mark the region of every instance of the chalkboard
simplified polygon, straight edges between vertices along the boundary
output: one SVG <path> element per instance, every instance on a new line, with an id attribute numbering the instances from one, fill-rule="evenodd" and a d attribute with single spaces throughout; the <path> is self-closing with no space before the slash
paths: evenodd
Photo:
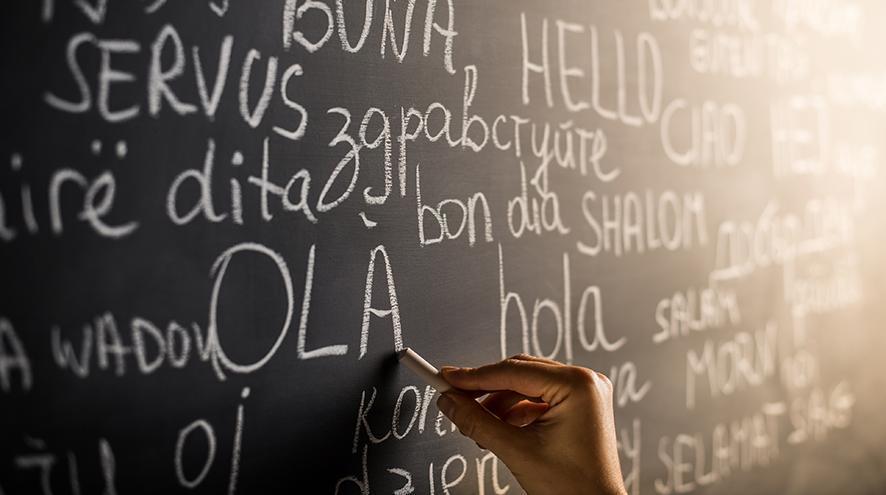
<path id="1" fill-rule="evenodd" d="M 0 246 L 3 287 L 0 318 L 0 494 L 270 493 L 521 494 L 505 465 L 460 434 L 435 406 L 437 392 L 396 364 L 395 351 L 410 346 L 435 364 L 480 365 L 523 352 L 600 370 L 614 382 L 619 454 L 628 493 L 883 493 L 886 489 L 882 280 L 886 277 L 883 178 L 886 95 L 882 1 L 713 1 L 209 0 L 12 0 L 3 5 L 0 161 Z"/>

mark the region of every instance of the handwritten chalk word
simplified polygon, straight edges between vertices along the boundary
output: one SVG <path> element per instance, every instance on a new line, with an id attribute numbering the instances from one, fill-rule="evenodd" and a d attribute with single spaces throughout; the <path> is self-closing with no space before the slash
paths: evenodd
<path id="1" fill-rule="evenodd" d="M 640 403 L 652 388 L 652 382 L 645 380 L 639 384 L 639 373 L 637 365 L 631 361 L 627 361 L 617 365 L 612 366 L 608 375 L 607 375 L 613 384 L 615 403 L 620 408 L 633 403 Z"/>
<path id="2" fill-rule="evenodd" d="M 262 147 L 261 174 L 246 177 L 247 184 L 255 187 L 259 190 L 258 208 L 249 208 L 244 199 L 243 182 L 240 178 L 231 177 L 228 182 L 230 206 L 222 210 L 222 206 L 216 206 L 215 195 L 226 186 L 218 186 L 215 177 L 218 151 L 216 141 L 210 138 L 207 143 L 205 157 L 201 168 L 188 168 L 178 174 L 167 191 L 167 215 L 175 225 L 186 225 L 201 217 L 210 223 L 219 223 L 228 220 L 240 226 L 255 216 L 248 216 L 250 209 L 258 212 L 262 221 L 270 222 L 280 210 L 285 214 L 300 215 L 309 223 L 319 223 L 320 215 L 330 212 L 345 202 L 354 190 L 360 174 L 360 150 L 366 147 L 375 147 L 365 141 L 365 124 L 361 131 L 361 140 L 359 144 L 347 134 L 346 127 L 350 121 L 350 114 L 346 109 L 334 108 L 329 112 L 343 115 L 346 121 L 345 126 L 329 144 L 332 148 L 341 143 L 348 143 L 348 150 L 327 178 L 317 199 L 311 200 L 312 175 L 307 168 L 301 168 L 291 175 L 285 183 L 272 178 L 270 138 L 265 138 Z M 368 187 L 363 191 L 367 204 L 383 204 L 391 190 L 390 173 L 390 154 L 387 153 L 387 177 L 386 192 L 380 196 L 370 194 L 372 189 Z M 241 152 L 236 151 L 231 161 L 232 169 L 238 170 L 244 159 Z M 192 184 L 197 187 L 198 195 L 187 194 L 186 186 Z M 337 197 L 329 200 L 330 191 L 339 191 Z M 350 165 L 350 178 L 342 173 Z M 374 142 L 377 146 L 383 136 L 379 135 Z M 279 199 L 279 208 L 273 207 Z M 372 108 L 366 115 L 372 115 Z"/>
<path id="3" fill-rule="evenodd" d="M 698 105 L 690 105 L 685 99 L 677 98 L 667 105 L 662 114 L 660 126 L 660 135 L 662 147 L 667 157 L 674 163 L 680 166 L 707 167 L 733 167 L 740 164 L 744 156 L 747 143 L 747 122 L 744 110 L 739 105 L 731 103 L 721 104 L 708 100 Z M 688 135 L 688 144 L 684 141 Z"/>
<path id="4" fill-rule="evenodd" d="M 491 453 L 481 451 L 473 456 L 460 453 L 451 454 L 438 468 L 433 459 L 428 463 L 426 479 L 423 472 L 419 475 L 401 467 L 388 467 L 378 476 L 373 476 L 374 483 L 382 483 L 392 478 L 403 485 L 393 491 L 394 495 L 405 495 L 416 493 L 416 488 L 427 485 L 420 493 L 451 495 L 455 493 L 467 493 L 504 495 L 509 492 L 511 486 L 507 484 L 503 485 L 500 476 L 500 461 Z M 336 481 L 333 493 L 353 493 L 348 488 L 357 490 L 364 495 L 378 492 L 371 489 L 368 464 L 369 444 L 363 446 L 359 459 L 359 474 L 344 476 Z M 472 484 L 472 479 L 476 479 L 476 485 Z"/>
<path id="5" fill-rule="evenodd" d="M 368 444 L 380 444 L 390 440 L 403 440 L 413 431 L 420 436 L 425 430 L 429 421 L 427 411 L 437 392 L 434 388 L 428 385 L 420 388 L 416 386 L 410 385 L 401 389 L 391 411 L 386 411 L 373 410 L 377 395 L 377 389 L 373 386 L 369 395 L 365 389 L 361 393 L 352 445 L 352 453 L 357 454 L 363 437 Z M 391 426 L 381 434 L 370 426 L 370 422 L 379 425 L 379 418 Z"/>
<path id="6" fill-rule="evenodd" d="M 72 337 L 64 337 L 60 326 L 53 326 L 51 333 L 51 343 L 54 362 L 60 369 L 67 370 L 81 378 L 85 378 L 95 371 L 94 361 L 99 370 L 113 369 L 116 376 L 124 376 L 127 371 L 127 357 L 132 355 L 137 371 L 148 376 L 165 364 L 178 369 L 185 367 L 193 355 L 205 361 L 209 359 L 209 349 L 198 325 L 194 324 L 187 328 L 174 321 L 170 321 L 164 333 L 151 321 L 141 317 L 134 317 L 130 324 L 130 345 L 126 345 L 113 313 L 107 312 L 94 318 L 93 322 L 84 324 L 77 344 Z"/>
<path id="7" fill-rule="evenodd" d="M 564 170 L 577 172 L 581 177 L 590 177 L 603 182 L 612 182 L 622 172 L 618 165 L 604 163 L 608 147 L 607 137 L 602 129 L 591 130 L 577 125 L 571 120 L 556 123 L 544 122 L 514 114 L 509 115 L 501 114 L 491 119 L 468 111 L 473 100 L 467 98 L 464 105 L 461 131 L 454 129 L 452 111 L 440 102 L 431 103 L 425 111 L 401 108 L 401 129 L 397 139 L 399 146 L 398 170 L 400 175 L 401 195 L 406 195 L 407 159 L 409 143 L 422 140 L 432 143 L 442 141 L 452 148 L 459 147 L 477 152 L 491 148 L 528 162 L 532 156 L 538 159 L 537 165 L 546 167 L 554 163 Z M 465 86 L 466 94 L 471 95 L 476 89 L 476 79 L 470 79 Z"/>
<path id="8" fill-rule="evenodd" d="M 479 152 L 488 149 L 505 152 L 519 159 L 536 157 L 541 171 L 546 171 L 553 162 L 564 170 L 577 172 L 583 177 L 591 177 L 603 182 L 614 181 L 621 173 L 619 166 L 602 163 L 607 151 L 607 137 L 602 129 L 591 130 L 578 126 L 571 120 L 553 124 L 515 115 L 498 114 L 493 120 L 475 113 L 472 108 L 477 93 L 479 72 L 475 66 L 466 66 L 461 118 L 445 104 L 435 101 L 420 109 L 415 107 L 399 107 L 399 129 L 395 128 L 396 113 L 373 107 L 366 109 L 358 128 L 352 111 L 343 107 L 334 107 L 327 110 L 327 114 L 339 116 L 342 121 L 337 135 L 329 143 L 329 147 L 341 147 L 341 158 L 326 182 L 315 210 L 322 212 L 330 211 L 348 200 L 356 189 L 364 169 L 365 151 L 378 148 L 382 165 L 373 168 L 383 172 L 384 191 L 374 192 L 379 188 L 371 186 L 363 189 L 363 199 L 366 204 L 375 205 L 384 204 L 391 192 L 393 177 L 391 137 L 397 142 L 397 178 L 401 197 L 406 197 L 409 183 L 409 147 L 414 142 L 441 143 L 451 148 Z M 338 191 L 337 196 L 330 199 L 331 191 Z"/>
<path id="9" fill-rule="evenodd" d="M 838 258 L 824 266 L 815 267 L 821 269 L 804 276 L 795 270 L 787 270 L 784 279 L 784 293 L 785 301 L 793 306 L 795 311 L 799 311 L 804 315 L 825 314 L 849 307 L 863 300 L 864 290 L 858 261 L 853 256 Z"/>
<path id="10" fill-rule="evenodd" d="M 814 8 L 810 8 L 810 4 L 804 0 L 784 0 L 773 4 L 772 12 L 774 20 L 783 25 L 785 30 L 791 33 L 807 31 L 826 37 L 836 37 L 841 36 L 854 39 L 864 30 L 865 16 L 862 6 L 853 2 L 845 2 L 838 0 L 821 0 L 814 3 Z"/>
<path id="11" fill-rule="evenodd" d="M 686 193 L 681 196 L 671 190 L 658 193 L 646 189 L 645 194 L 630 192 L 620 195 L 600 195 L 588 189 L 582 196 L 582 212 L 591 233 L 589 237 L 576 243 L 578 252 L 588 256 L 597 256 L 603 253 L 610 253 L 617 257 L 634 252 L 641 253 L 662 249 L 673 251 L 707 245 L 708 239 L 705 214 L 705 198 L 701 192 Z"/>
<path id="12" fill-rule="evenodd" d="M 701 74 L 718 74 L 737 79 L 760 77 L 766 73 L 767 38 L 759 35 L 738 35 L 697 28 L 691 31 L 689 37 L 689 58 L 692 69 Z"/>
<path id="13" fill-rule="evenodd" d="M 562 236 L 567 234 L 571 231 L 564 223 L 561 212 L 559 195 L 552 189 L 549 177 L 549 168 L 547 164 L 541 164 L 528 182 L 532 185 L 532 196 L 529 195 L 525 165 L 520 161 L 520 194 L 508 200 L 508 221 L 509 231 L 513 237 L 518 238 L 529 232 L 538 235 L 546 233 L 554 233 Z"/>
<path id="14" fill-rule="evenodd" d="M 39 483 L 32 485 L 27 482 L 20 482 L 20 488 L 32 487 L 31 491 L 38 494 L 37 485 L 42 493 L 51 495 L 53 491 L 53 484 L 57 487 L 58 483 L 53 483 L 53 474 L 57 473 L 61 455 L 48 449 L 47 443 L 42 439 L 25 436 L 23 442 L 27 451 L 17 452 L 13 459 L 16 470 L 25 472 L 31 470 L 38 471 L 36 479 Z M 80 493 L 80 477 L 77 466 L 77 456 L 69 450 L 66 454 L 66 466 L 69 477 L 65 484 L 71 493 Z"/>
<path id="15" fill-rule="evenodd" d="M 474 246 L 477 239 L 477 223 L 483 224 L 483 239 L 488 243 L 493 241 L 493 228 L 491 211 L 486 197 L 482 192 L 478 192 L 467 198 L 467 201 L 451 198 L 441 200 L 435 207 L 424 204 L 421 191 L 420 165 L 416 165 L 416 201 L 419 245 L 426 246 L 457 239 L 467 232 L 468 246 Z M 479 214 L 480 222 L 476 222 Z M 432 227 L 429 232 L 428 225 Z"/>
<path id="16" fill-rule="evenodd" d="M 649 0 L 649 14 L 651 19 L 657 21 L 691 21 L 710 25 L 716 27 L 731 27 L 746 31 L 757 31 L 761 29 L 761 25 L 755 9 L 757 3 L 753 0 L 711 1 L 699 2 L 695 0 Z"/>
<path id="17" fill-rule="evenodd" d="M 687 493 L 702 487 L 720 482 L 733 475 L 760 467 L 767 466 L 776 461 L 782 453 L 779 428 L 780 418 L 785 415 L 787 407 L 783 402 L 767 402 L 762 405 L 758 411 L 738 419 L 727 422 L 717 423 L 709 432 L 685 433 L 661 436 L 658 443 L 658 458 L 667 475 L 665 479 L 657 478 L 654 483 L 655 493 L 662 495 Z"/>
<path id="18" fill-rule="evenodd" d="M 279 210 L 287 214 L 303 216 L 310 223 L 318 223 L 317 213 L 319 204 L 312 207 L 309 201 L 311 182 L 310 172 L 303 168 L 292 174 L 284 185 L 271 179 L 270 141 L 267 137 L 262 144 L 261 175 L 251 175 L 246 178 L 247 184 L 257 188 L 259 192 L 259 206 L 253 209 L 244 201 L 243 184 L 240 178 L 232 177 L 228 180 L 229 202 L 230 206 L 224 209 L 215 202 L 216 194 L 224 188 L 215 177 L 218 151 L 216 141 L 208 139 L 202 167 L 185 169 L 176 176 L 167 190 L 166 205 L 167 216 L 176 225 L 183 226 L 191 223 L 200 217 L 211 223 L 219 223 L 227 220 L 240 226 L 255 216 L 249 216 L 249 210 L 257 211 L 261 220 L 267 222 L 274 220 L 276 211 L 271 200 L 275 198 L 279 200 Z M 240 167 L 244 159 L 242 153 L 236 151 L 231 161 L 234 170 Z M 197 194 L 187 194 L 189 184 L 192 191 L 196 188 Z"/>
<path id="19" fill-rule="evenodd" d="M 852 416 L 856 398 L 847 382 L 841 381 L 829 391 L 823 390 L 819 387 L 815 387 L 804 396 L 798 397 L 791 402 L 789 413 L 791 429 L 787 437 L 788 444 L 797 445 L 812 441 L 823 441 L 831 430 L 847 428 L 852 422 Z"/>
<path id="20" fill-rule="evenodd" d="M 791 263 L 801 257 L 827 252 L 852 243 L 855 237 L 855 222 L 850 207 L 836 198 L 812 198 L 804 203 L 802 215 L 786 212 L 780 213 L 780 206 L 774 202 L 769 202 L 755 221 L 722 221 L 718 229 L 714 268 L 710 275 L 712 281 L 738 280 L 759 269 Z"/>
<path id="21" fill-rule="evenodd" d="M 509 336 L 508 331 L 516 321 L 520 343 L 519 352 L 560 360 L 571 364 L 574 358 L 573 339 L 577 335 L 581 351 L 590 353 L 599 349 L 608 352 L 615 352 L 627 343 L 626 336 L 613 341 L 606 334 L 603 322 L 603 301 L 600 287 L 588 284 L 582 291 L 575 314 L 575 325 L 573 329 L 572 296 L 572 276 L 569 253 L 564 253 L 562 257 L 563 277 L 562 303 L 550 298 L 536 298 L 532 307 L 531 318 L 521 294 L 506 289 L 503 251 L 500 244 L 498 248 L 499 258 L 500 341 L 502 359 L 516 353 L 508 351 Z M 517 320 L 511 318 L 512 308 L 516 310 Z M 550 324 L 542 326 L 545 319 Z M 547 349 L 542 341 L 546 341 Z"/>
<path id="22" fill-rule="evenodd" d="M 173 83 L 185 78 L 189 67 L 182 38 L 172 24 L 165 24 L 157 35 L 150 47 L 150 58 L 146 65 L 146 73 L 126 72 L 114 65 L 121 58 L 143 58 L 141 43 L 132 39 L 99 39 L 94 34 L 86 32 L 76 34 L 69 39 L 66 52 L 67 66 L 76 88 L 77 99 L 68 99 L 48 90 L 44 95 L 44 101 L 50 107 L 66 113 L 84 114 L 96 109 L 99 115 L 108 123 L 120 123 L 132 120 L 142 116 L 143 104 L 131 99 L 126 108 L 111 108 L 111 100 L 120 101 L 119 97 L 112 97 L 113 88 L 125 84 L 133 85 L 141 79 L 145 80 L 147 109 L 150 116 L 158 118 L 165 106 L 181 117 L 200 112 L 209 121 L 213 121 L 226 91 L 234 42 L 233 36 L 226 36 L 219 45 L 217 67 L 213 82 L 209 83 L 205 73 L 199 47 L 193 46 L 191 52 L 191 65 L 195 82 L 193 101 L 199 99 L 199 105 L 185 101 L 181 96 L 181 82 L 177 94 L 173 89 Z M 240 117 L 250 128 L 257 128 L 262 124 L 275 92 L 279 88 L 279 101 L 295 115 L 288 118 L 285 126 L 281 124 L 272 127 L 275 133 L 290 140 L 298 140 L 305 134 L 308 116 L 305 108 L 290 97 L 289 87 L 294 78 L 303 76 L 303 68 L 298 64 L 289 65 L 280 75 L 278 57 L 268 57 L 260 94 L 255 103 L 251 102 L 254 66 L 263 59 L 259 50 L 249 49 L 243 59 L 240 74 L 237 100 Z M 101 62 L 98 67 L 88 67 L 81 63 L 81 51 L 90 47 L 98 51 Z M 172 53 L 172 62 L 164 63 L 164 53 Z M 94 73 L 94 91 L 86 72 Z M 133 60 L 121 63 L 132 67 Z"/>
<path id="23" fill-rule="evenodd" d="M 337 32 L 342 50 L 347 53 L 359 53 L 366 43 L 373 28 L 378 29 L 380 17 L 374 8 L 375 1 L 367 0 L 364 4 L 363 21 L 359 36 L 352 42 L 353 37 L 347 27 L 354 24 L 351 18 L 359 15 L 360 11 L 352 6 L 357 13 L 346 13 L 344 0 L 335 0 L 335 15 L 330 5 L 333 1 L 306 0 L 299 5 L 298 0 L 285 0 L 282 18 L 283 47 L 288 50 L 296 43 L 309 53 L 318 52 Z M 455 30 L 455 9 L 453 0 L 445 0 L 446 8 L 438 10 L 438 0 L 427 0 L 424 16 L 422 44 L 422 54 L 425 58 L 430 55 L 435 34 L 443 39 L 442 60 L 443 66 L 448 73 L 455 74 L 452 60 L 454 39 L 459 34 Z M 402 16 L 403 22 L 399 32 L 394 20 L 393 5 L 403 5 L 387 0 L 383 0 L 384 10 L 381 26 L 379 54 L 382 59 L 387 58 L 389 42 L 391 52 L 398 63 L 403 63 L 408 54 L 414 17 L 416 0 L 408 0 Z M 310 36 L 298 28 L 298 22 L 307 16 L 311 23 Z M 438 18 L 445 13 L 445 22 L 441 24 Z M 325 23 L 321 26 L 315 23 L 321 19 Z"/>
<path id="24" fill-rule="evenodd" d="M 660 118 L 662 97 L 663 73 L 661 50 L 655 37 L 645 32 L 638 33 L 634 41 L 636 53 L 635 67 L 628 71 L 624 36 L 620 30 L 612 30 L 613 55 L 602 52 L 597 26 L 591 25 L 587 26 L 558 19 L 554 22 L 557 28 L 555 53 L 558 64 L 559 98 L 555 103 L 571 112 L 593 112 L 596 116 L 632 127 L 638 127 L 656 122 Z M 526 107 L 532 103 L 530 85 L 538 76 L 542 77 L 545 102 L 550 109 L 555 107 L 552 73 L 549 19 L 545 18 L 530 31 L 526 13 L 521 11 L 522 67 L 522 102 Z M 569 64 L 568 47 L 579 48 L 579 53 L 586 53 L 588 44 L 591 52 L 580 59 L 590 60 L 590 77 L 586 78 L 585 67 Z M 603 88 L 615 87 L 614 101 L 608 109 L 603 103 Z M 574 96 L 570 84 L 582 83 L 581 96 Z M 615 63 L 602 63 L 613 59 Z M 535 45 L 536 49 L 530 49 L 530 45 Z"/>
<path id="25" fill-rule="evenodd" d="M 113 225 L 108 217 L 119 218 L 114 209 L 117 199 L 117 183 L 115 175 L 111 170 L 104 170 L 93 178 L 89 178 L 79 171 L 71 168 L 63 168 L 52 171 L 48 181 L 45 203 L 35 198 L 32 192 L 32 183 L 26 179 L 22 179 L 16 192 L 10 196 L 20 199 L 21 207 L 21 217 L 18 222 L 6 218 L 6 203 L 0 191 L 0 239 L 8 243 L 16 239 L 21 230 L 33 236 L 40 231 L 40 222 L 37 214 L 38 206 L 44 206 L 48 212 L 49 231 L 55 236 L 62 236 L 65 232 L 66 217 L 70 217 L 71 205 L 75 205 L 76 219 L 84 223 L 95 233 L 102 237 L 112 239 L 120 239 L 130 236 L 139 228 L 139 222 L 134 220 Z M 79 201 L 72 201 L 66 192 L 76 190 L 82 194 Z M 14 177 L 21 173 L 21 165 L 14 167 Z"/>
<path id="26" fill-rule="evenodd" d="M 46 442 L 41 439 L 25 437 L 24 442 L 30 452 L 20 453 L 13 458 L 13 465 L 17 471 L 37 471 L 36 485 L 32 485 L 23 483 L 20 488 L 31 485 L 32 489 L 24 490 L 30 493 L 41 493 L 45 495 L 52 495 L 54 485 L 56 487 L 59 476 L 52 476 L 59 471 L 54 471 L 61 454 L 50 450 Z M 110 495 L 118 493 L 116 485 L 116 459 L 110 443 L 106 438 L 100 438 L 98 442 L 98 450 L 99 468 L 101 472 L 102 493 Z M 77 457 L 70 449 L 65 453 L 66 463 L 67 479 L 63 485 L 66 489 L 65 493 L 81 494 L 81 475 Z M 98 486 L 98 482 L 89 481 L 88 486 Z M 89 462 L 90 467 L 94 464 Z"/>
<path id="27" fill-rule="evenodd" d="M 810 76 L 810 55 L 803 38 L 792 37 L 776 33 L 737 34 L 699 28 L 690 31 L 688 52 L 691 68 L 699 74 L 716 75 L 736 79 L 759 78 L 766 77 L 779 84 L 801 81 Z"/>
<path id="28" fill-rule="evenodd" d="M 3 393 L 9 393 L 13 388 L 13 372 L 17 372 L 19 379 L 19 388 L 26 393 L 33 387 L 33 375 L 30 360 L 23 343 L 18 336 L 10 320 L 4 317 L 0 317 L 0 387 Z"/>
<path id="29" fill-rule="evenodd" d="M 764 328 L 753 332 L 738 332 L 730 339 L 716 344 L 710 339 L 706 340 L 699 353 L 694 348 L 686 352 L 686 406 L 690 411 L 697 405 L 696 394 L 698 385 L 707 383 L 711 399 L 723 396 L 728 396 L 747 388 L 760 385 L 766 380 L 774 376 L 778 370 L 776 364 L 778 353 L 778 326 L 773 322 L 768 322 Z"/>
<path id="30" fill-rule="evenodd" d="M 620 455 L 621 464 L 625 488 L 628 494 L 633 495 L 639 495 L 641 488 L 641 454 L 642 438 L 641 434 L 642 426 L 642 421 L 635 417 L 630 424 L 630 428 L 622 427 L 618 429 L 617 438 L 617 449 Z"/>
<path id="31" fill-rule="evenodd" d="M 776 178 L 807 175 L 820 176 L 826 172 L 831 158 L 831 136 L 829 107 L 825 99 L 818 95 L 795 95 L 788 98 L 773 101 L 770 107 L 771 136 L 772 142 L 772 167 Z"/>
<path id="32" fill-rule="evenodd" d="M 669 296 L 662 299 L 657 303 L 655 311 L 655 320 L 661 330 L 653 335 L 652 339 L 655 344 L 660 344 L 672 339 L 689 336 L 692 332 L 703 332 L 728 325 L 735 325 L 741 322 L 741 315 L 735 291 L 726 287 L 710 286 L 699 289 L 690 288 L 685 291 L 678 291 Z"/>
<path id="33" fill-rule="evenodd" d="M 203 419 L 198 419 L 181 429 L 178 433 L 174 453 L 174 465 L 177 482 L 183 487 L 193 489 L 202 484 L 213 466 L 216 457 L 217 443 L 215 431 L 211 424 Z M 236 491 L 241 459 L 243 430 L 244 424 L 244 403 L 238 403 L 232 443 L 231 462 L 228 478 L 227 495 L 234 495 Z M 207 450 L 200 470 L 194 475 L 186 474 L 183 459 L 183 454 L 192 435 L 201 433 L 207 445 Z M 250 396 L 250 390 L 247 386 L 241 392 L 241 399 L 244 400 Z"/>

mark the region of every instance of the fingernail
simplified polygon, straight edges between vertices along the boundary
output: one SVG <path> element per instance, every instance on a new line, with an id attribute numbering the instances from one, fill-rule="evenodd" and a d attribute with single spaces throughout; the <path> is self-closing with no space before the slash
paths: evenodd
<path id="1" fill-rule="evenodd" d="M 440 372 L 443 374 L 448 374 L 456 371 L 460 369 L 460 368 L 452 366 L 445 366 L 441 367 Z"/>
<path id="2" fill-rule="evenodd" d="M 440 410 L 448 417 L 452 411 L 454 405 L 453 401 L 448 395 L 444 394 L 439 397 L 437 401 L 437 405 Z"/>

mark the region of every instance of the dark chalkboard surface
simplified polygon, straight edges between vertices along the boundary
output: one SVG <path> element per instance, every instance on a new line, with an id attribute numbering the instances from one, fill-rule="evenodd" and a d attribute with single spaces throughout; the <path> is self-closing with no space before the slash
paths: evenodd
<path id="1" fill-rule="evenodd" d="M 886 71 L 881 52 L 884 7 L 877 1 L 687 1 L 211 0 L 17 0 L 4 4 L 0 154 L 0 248 L 4 289 L 0 305 L 0 494 L 257 493 L 521 493 L 504 464 L 459 434 L 435 407 L 436 392 L 395 363 L 394 352 L 408 345 L 436 364 L 478 365 L 523 352 L 602 370 L 615 384 L 619 452 L 629 493 L 883 493 L 886 489 L 882 288 L 884 123 Z"/>

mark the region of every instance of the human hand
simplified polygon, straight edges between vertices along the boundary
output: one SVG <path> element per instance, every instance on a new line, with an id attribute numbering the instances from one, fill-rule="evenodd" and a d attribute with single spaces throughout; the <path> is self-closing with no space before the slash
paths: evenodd
<path id="1" fill-rule="evenodd" d="M 438 407 L 464 434 L 491 451 L 507 465 L 525 491 L 532 495 L 555 494 L 625 494 L 618 454 L 613 410 L 612 385 L 606 376 L 586 368 L 565 365 L 551 360 L 523 355 L 519 355 L 501 362 L 477 368 L 442 367 L 441 376 L 459 391 L 446 392 L 437 401 Z M 490 393 L 481 403 L 472 398 L 486 392 Z"/>

